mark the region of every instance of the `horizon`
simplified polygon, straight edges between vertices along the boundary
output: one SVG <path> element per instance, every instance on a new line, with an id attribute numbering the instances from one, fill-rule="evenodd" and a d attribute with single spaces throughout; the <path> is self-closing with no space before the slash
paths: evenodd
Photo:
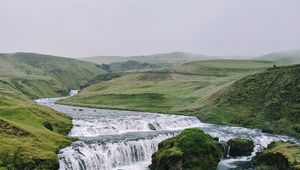
<path id="1" fill-rule="evenodd" d="M 241 1 L 236 0 L 226 1 L 189 0 L 185 1 L 173 0 L 160 1 L 132 0 L 124 1 L 112 0 L 93 1 L 89 2 L 64 0 L 43 1 L 33 0 L 22 2 L 15 0 L 5 0 L 0 2 L 0 21 L 2 25 L 0 32 L 0 51 L 6 53 L 12 53 L 17 51 L 38 53 L 75 58 L 80 58 L 96 56 L 134 56 L 147 55 L 180 51 L 211 56 L 258 56 L 279 51 L 289 51 L 295 49 L 300 49 L 300 11 L 296 8 L 300 5 L 300 1 L 293 0 L 281 1 L 268 0 L 264 1 L 255 0 Z"/>
<path id="2" fill-rule="evenodd" d="M 156 55 L 165 54 L 179 53 L 188 54 L 199 56 L 216 57 L 215 59 L 239 59 L 243 60 L 252 59 L 263 56 L 275 53 L 282 53 L 289 52 L 300 51 L 300 49 L 290 49 L 292 50 L 278 51 L 274 51 L 266 53 L 259 55 L 251 56 L 247 56 L 235 55 L 229 56 L 223 55 L 217 56 L 209 55 L 201 53 L 194 53 L 190 52 L 176 51 L 166 52 L 149 54 L 131 55 L 133 56 L 123 55 L 124 56 L 120 55 L 121 56 L 115 55 L 103 55 L 89 56 L 77 57 L 65 56 L 53 54 L 36 52 L 26 51 L 7 52 L 0 52 L 0 54 L 8 54 L 25 53 L 29 53 L 43 55 L 58 57 L 69 58 L 77 59 L 81 59 L 97 57 L 129 57 L 139 57 Z M 214 59 L 213 57 L 212 59 Z"/>

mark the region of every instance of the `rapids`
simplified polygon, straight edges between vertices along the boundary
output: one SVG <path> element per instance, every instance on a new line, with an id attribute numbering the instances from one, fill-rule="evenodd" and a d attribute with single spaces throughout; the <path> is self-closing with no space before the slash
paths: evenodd
<path id="1" fill-rule="evenodd" d="M 55 104 L 55 102 L 62 98 L 49 98 L 36 100 L 39 104 L 47 106 L 64 113 L 73 118 L 73 127 L 68 136 L 76 137 L 80 140 L 74 142 L 69 146 L 59 151 L 58 157 L 61 170 L 107 170 L 114 169 L 119 170 L 123 169 L 140 170 L 146 169 L 151 162 L 151 155 L 157 150 L 158 143 L 163 140 L 171 137 L 177 134 L 184 129 L 192 127 L 200 128 L 214 137 L 218 137 L 220 142 L 226 147 L 226 141 L 232 138 L 237 137 L 251 138 L 255 144 L 255 148 L 251 156 L 238 157 L 234 158 L 226 157 L 220 161 L 217 170 L 240 169 L 252 169 L 250 161 L 253 156 L 264 148 L 273 141 L 278 140 L 288 140 L 300 143 L 299 141 L 291 137 L 264 133 L 257 129 L 251 129 L 240 127 L 232 127 L 202 123 L 197 118 L 189 116 L 171 115 L 154 113 L 100 109 L 95 109 L 82 107 L 68 106 Z"/>

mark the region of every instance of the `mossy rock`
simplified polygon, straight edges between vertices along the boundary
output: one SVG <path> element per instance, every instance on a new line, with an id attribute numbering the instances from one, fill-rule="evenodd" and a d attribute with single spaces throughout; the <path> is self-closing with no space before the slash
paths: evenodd
<path id="1" fill-rule="evenodd" d="M 259 153 L 254 157 L 252 161 L 254 165 L 255 165 L 257 170 L 300 170 L 300 145 L 292 142 L 288 142 L 278 141 L 276 142 L 272 142 L 271 145 L 270 143 L 266 149 Z"/>
<path id="2" fill-rule="evenodd" d="M 158 151 L 152 155 L 152 163 L 149 167 L 153 170 L 174 170 L 189 169 L 206 170 L 215 169 L 223 154 L 223 148 L 221 144 L 220 144 L 209 135 L 205 133 L 199 129 L 194 128 L 192 129 L 187 129 L 175 137 L 167 139 L 159 143 L 158 147 Z"/>
<path id="3" fill-rule="evenodd" d="M 229 153 L 230 156 L 250 156 L 253 151 L 254 145 L 253 141 L 249 139 L 237 138 L 232 138 L 234 139 L 230 139 L 227 143 L 229 148 L 230 148 Z"/>

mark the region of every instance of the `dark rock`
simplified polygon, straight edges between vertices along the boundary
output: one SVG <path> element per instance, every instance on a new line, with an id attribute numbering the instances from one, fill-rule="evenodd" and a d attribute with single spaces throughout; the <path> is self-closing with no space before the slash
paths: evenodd
<path id="1" fill-rule="evenodd" d="M 156 130 L 156 128 L 150 123 L 149 122 L 148 126 L 150 130 Z"/>
<path id="2" fill-rule="evenodd" d="M 218 137 L 214 137 L 213 139 L 218 142 L 219 142 L 219 138 Z"/>
<path id="3" fill-rule="evenodd" d="M 43 123 L 44 127 L 51 131 L 53 130 L 52 124 L 50 122 L 46 121 L 44 122 Z"/>
<path id="4" fill-rule="evenodd" d="M 229 152 L 228 148 L 229 150 L 227 142 L 222 140 L 221 142 L 220 140 L 220 143 L 222 146 L 224 150 L 223 158 L 224 157 L 225 158 L 229 157 Z"/>
<path id="5" fill-rule="evenodd" d="M 235 138 L 233 139 L 231 139 L 227 142 L 229 150 L 229 155 L 232 156 L 250 156 L 253 151 L 254 145 L 253 141 L 249 139 Z"/>

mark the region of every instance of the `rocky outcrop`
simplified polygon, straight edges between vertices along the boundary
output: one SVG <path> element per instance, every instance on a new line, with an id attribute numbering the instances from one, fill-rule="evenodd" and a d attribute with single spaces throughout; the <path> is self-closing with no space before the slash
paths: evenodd
<path id="1" fill-rule="evenodd" d="M 229 156 L 250 156 L 253 151 L 254 145 L 253 141 L 249 139 L 238 138 L 234 138 L 232 139 L 231 139 L 227 142 L 229 150 Z"/>
<path id="2" fill-rule="evenodd" d="M 223 154 L 223 148 L 221 144 L 220 144 L 209 135 L 203 132 L 202 130 L 194 128 L 195 129 L 187 129 L 175 137 L 167 139 L 159 143 L 159 150 L 152 155 L 152 163 L 149 167 L 153 170 L 173 170 L 190 169 L 205 170 L 216 169 L 217 165 L 221 158 Z"/>
<path id="3" fill-rule="evenodd" d="M 254 165 L 255 165 L 257 170 L 300 170 L 300 145 L 290 142 L 276 141 L 278 142 L 274 142 L 270 143 L 266 149 L 259 153 L 254 157 L 252 161 Z"/>

